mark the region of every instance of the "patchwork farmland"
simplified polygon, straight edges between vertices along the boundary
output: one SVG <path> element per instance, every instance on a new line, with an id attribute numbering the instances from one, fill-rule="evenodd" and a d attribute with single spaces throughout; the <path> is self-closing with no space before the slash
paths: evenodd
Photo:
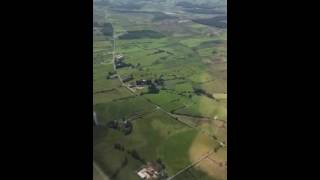
<path id="1" fill-rule="evenodd" d="M 94 3 L 93 55 L 93 148 L 94 180 L 104 179 L 121 180 L 157 179 L 192 180 L 200 179 L 225 180 L 227 168 L 227 93 L 226 18 L 222 18 L 226 13 L 226 2 L 218 0 L 197 0 L 166 1 L 121 0 L 117 1 L 97 0 Z"/>

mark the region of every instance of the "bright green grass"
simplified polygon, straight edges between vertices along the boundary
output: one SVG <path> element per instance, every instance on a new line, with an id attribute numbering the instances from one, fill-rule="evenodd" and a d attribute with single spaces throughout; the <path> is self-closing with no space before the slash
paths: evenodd
<path id="1" fill-rule="evenodd" d="M 186 105 L 191 104 L 190 99 L 184 96 L 182 96 L 170 91 L 161 90 L 160 93 L 156 94 L 145 94 L 144 97 L 145 97 L 154 103 L 160 106 L 166 110 L 167 111 L 173 111 L 177 109 L 182 108 Z"/>
<path id="2" fill-rule="evenodd" d="M 168 166 L 167 170 L 169 174 L 173 174 L 175 173 L 184 167 L 192 163 L 190 161 L 187 157 L 189 157 L 188 151 L 190 146 L 191 146 L 193 140 L 197 133 L 195 130 L 188 130 L 190 131 L 186 131 L 179 133 L 178 133 L 170 137 L 161 147 L 160 151 L 161 157 L 164 161 L 167 166 Z"/>

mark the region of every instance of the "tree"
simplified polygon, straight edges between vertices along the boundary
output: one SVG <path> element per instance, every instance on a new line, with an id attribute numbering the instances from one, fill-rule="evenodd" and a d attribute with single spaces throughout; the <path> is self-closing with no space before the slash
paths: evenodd
<path id="1" fill-rule="evenodd" d="M 159 79 L 155 79 L 155 81 L 154 82 L 158 85 L 163 86 L 164 84 L 164 80 L 160 78 Z"/>
<path id="2" fill-rule="evenodd" d="M 148 87 L 148 92 L 152 94 L 156 94 L 159 93 L 159 89 L 157 87 L 154 83 L 151 83 Z"/>
<path id="3" fill-rule="evenodd" d="M 134 158 L 139 159 L 140 157 L 137 151 L 136 150 L 132 150 L 131 152 L 131 156 Z"/>
<path id="4" fill-rule="evenodd" d="M 104 35 L 107 36 L 112 36 L 113 34 L 113 28 L 111 23 L 104 23 L 102 30 L 101 30 Z"/>
<path id="5" fill-rule="evenodd" d="M 117 129 L 119 126 L 118 122 L 114 120 L 115 121 L 112 121 L 108 122 L 107 126 L 110 128 L 115 129 Z"/>
<path id="6" fill-rule="evenodd" d="M 133 151 L 129 151 L 132 157 L 135 159 L 141 161 L 144 165 L 146 163 L 144 159 L 140 157 L 140 156 L 136 150 L 131 150 Z"/>
<path id="7" fill-rule="evenodd" d="M 159 157 L 156 161 L 161 167 L 161 169 L 165 169 L 165 166 Z"/>
<path id="8" fill-rule="evenodd" d="M 125 167 L 128 163 L 128 161 L 127 157 L 125 157 L 121 165 L 121 167 Z"/>
<path id="9" fill-rule="evenodd" d="M 115 143 L 114 146 L 114 148 L 119 150 L 120 148 L 121 150 L 121 145 L 119 143 Z"/>
<path id="10" fill-rule="evenodd" d="M 133 127 L 132 123 L 130 121 L 126 121 L 123 128 L 123 131 L 125 135 L 129 135 L 132 131 Z"/>

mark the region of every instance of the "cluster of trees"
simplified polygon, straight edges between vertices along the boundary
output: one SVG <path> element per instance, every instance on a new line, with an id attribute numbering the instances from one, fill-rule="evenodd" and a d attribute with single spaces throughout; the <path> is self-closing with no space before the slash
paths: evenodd
<path id="1" fill-rule="evenodd" d="M 145 159 L 142 158 L 138 152 L 134 149 L 132 150 L 127 150 L 126 152 L 133 158 L 137 160 L 138 160 L 144 164 L 146 163 Z M 114 147 L 114 149 L 121 151 L 125 152 L 123 151 L 125 151 L 125 147 L 119 143 L 115 143 L 113 147 Z"/>
<path id="2" fill-rule="evenodd" d="M 119 143 L 115 143 L 114 145 L 114 149 L 116 149 L 120 151 L 124 151 L 125 150 L 124 146 Z"/>
<path id="3" fill-rule="evenodd" d="M 164 80 L 161 76 L 160 78 L 154 80 L 154 83 L 158 85 L 159 86 L 164 86 Z"/>
<path id="4" fill-rule="evenodd" d="M 156 79 L 152 82 L 152 80 L 148 87 L 148 93 L 152 94 L 156 94 L 160 92 L 159 86 L 164 87 L 164 84 L 165 80 L 163 79 L 163 75 L 160 76 L 160 77 Z"/>
<path id="5" fill-rule="evenodd" d="M 165 169 L 165 165 L 164 164 L 160 158 L 159 158 L 155 161 L 160 165 L 161 169 Z"/>
<path id="6" fill-rule="evenodd" d="M 148 38 L 160 38 L 165 37 L 164 35 L 158 32 L 150 30 L 138 30 L 134 31 L 128 31 L 126 34 L 119 36 L 119 39 L 131 39 Z"/>
<path id="7" fill-rule="evenodd" d="M 129 67 L 135 68 L 133 67 L 135 66 L 130 63 L 126 63 L 122 61 L 121 62 L 117 62 L 116 65 L 117 70 L 118 68 Z"/>
<path id="8" fill-rule="evenodd" d="M 152 94 L 156 94 L 160 92 L 158 91 L 160 91 L 158 87 L 155 83 L 151 83 L 148 87 L 148 93 Z"/>
<path id="9" fill-rule="evenodd" d="M 152 21 L 159 21 L 167 19 L 176 19 L 177 17 L 166 14 L 162 12 L 155 12 L 153 13 L 153 17 Z"/>
<path id="10" fill-rule="evenodd" d="M 132 123 L 129 121 L 128 120 L 126 124 L 125 122 L 124 128 L 122 128 L 123 133 L 126 135 L 127 135 L 131 134 L 133 127 Z"/>
<path id="11" fill-rule="evenodd" d="M 165 168 L 166 168 L 164 164 L 159 157 L 156 161 L 156 163 L 160 166 L 159 175 L 160 173 L 160 178 L 158 179 L 163 180 L 164 180 L 168 178 L 168 176 L 166 172 L 165 173 Z"/>
<path id="12" fill-rule="evenodd" d="M 194 87 L 193 86 L 194 92 L 195 94 L 201 96 L 199 95 L 204 95 L 212 99 L 214 99 L 214 96 L 211 94 L 200 88 Z"/>
<path id="13" fill-rule="evenodd" d="M 203 19 L 197 19 L 191 20 L 197 23 L 206 25 L 214 27 L 223 28 L 227 28 L 227 23 L 222 21 L 225 21 L 227 19 L 226 16 L 220 16 L 211 18 Z"/>
<path id="14" fill-rule="evenodd" d="M 222 146 L 219 144 L 214 147 L 214 152 L 216 153 Z"/>
<path id="15" fill-rule="evenodd" d="M 140 161 L 141 163 L 146 164 L 145 158 L 144 160 L 141 156 L 140 156 L 136 150 L 132 150 L 130 151 L 131 150 L 127 151 L 129 155 L 130 154 L 132 157 L 133 158 Z"/>
<path id="16" fill-rule="evenodd" d="M 125 134 L 123 135 L 127 135 L 131 134 L 132 130 L 133 130 L 133 126 L 131 122 L 126 120 L 125 121 L 124 117 L 122 121 L 118 121 L 116 120 L 108 122 L 107 126 L 110 128 L 121 131 Z"/>
<path id="17" fill-rule="evenodd" d="M 218 45 L 225 43 L 225 41 L 221 40 L 211 40 L 209 41 L 201 42 L 198 47 L 205 48 L 207 48 Z"/>
<path id="18" fill-rule="evenodd" d="M 101 31 L 105 36 L 113 36 L 113 27 L 111 23 L 104 23 Z"/>

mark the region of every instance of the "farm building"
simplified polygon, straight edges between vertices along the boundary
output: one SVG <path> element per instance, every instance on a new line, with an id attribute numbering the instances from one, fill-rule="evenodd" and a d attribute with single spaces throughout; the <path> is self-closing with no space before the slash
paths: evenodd
<path id="1" fill-rule="evenodd" d="M 152 179 L 158 179 L 160 175 L 156 167 L 151 165 L 148 165 L 144 167 L 139 171 L 138 170 L 137 175 L 142 179 L 147 179 L 145 180 Z"/>
<path id="2" fill-rule="evenodd" d="M 124 59 L 124 56 L 122 55 L 116 55 L 115 59 L 116 57 L 116 61 L 120 61 Z"/>
<path id="3" fill-rule="evenodd" d="M 142 79 L 144 80 L 138 80 L 136 81 L 136 85 L 139 86 L 149 85 L 153 82 L 150 80 L 146 80 Z"/>

